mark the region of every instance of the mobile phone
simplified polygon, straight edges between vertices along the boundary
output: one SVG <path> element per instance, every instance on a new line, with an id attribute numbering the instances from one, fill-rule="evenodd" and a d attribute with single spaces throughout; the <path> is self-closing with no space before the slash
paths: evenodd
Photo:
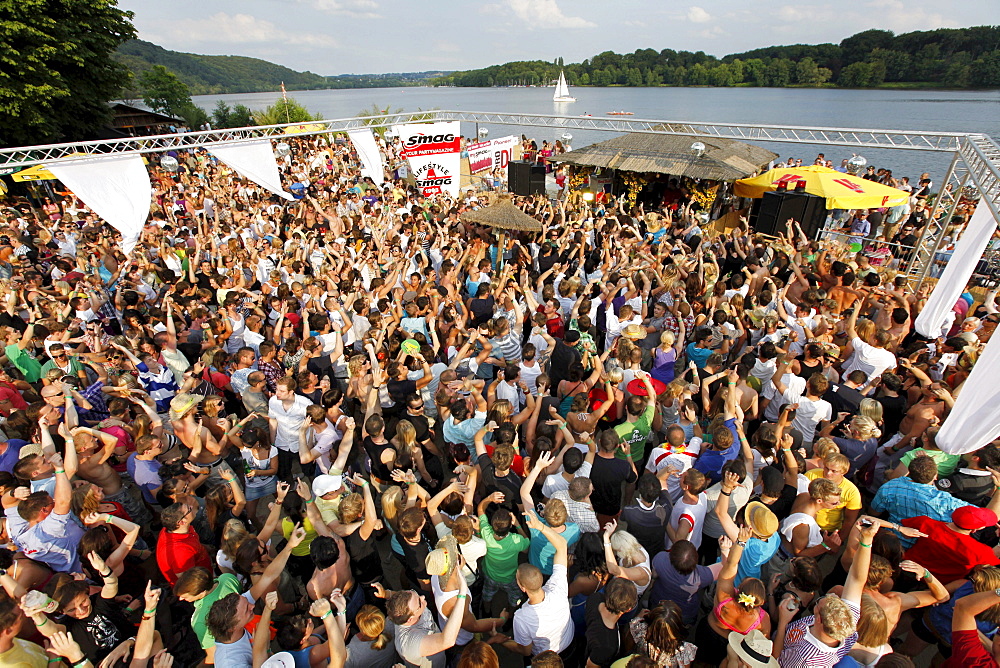
<path id="1" fill-rule="evenodd" d="M 863 528 L 871 527 L 874 523 L 872 520 L 866 519 L 862 519 L 860 523 Z"/>

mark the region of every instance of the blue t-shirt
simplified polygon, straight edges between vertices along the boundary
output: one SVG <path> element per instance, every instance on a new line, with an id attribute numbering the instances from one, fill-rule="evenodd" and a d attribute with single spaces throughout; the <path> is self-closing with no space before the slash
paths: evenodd
<path id="1" fill-rule="evenodd" d="M 163 484 L 158 473 L 162 465 L 156 460 L 138 460 L 136 453 L 132 452 L 127 458 L 126 467 L 129 474 L 142 491 L 143 496 L 148 503 L 155 505 L 157 502 L 152 492 Z"/>
<path id="2" fill-rule="evenodd" d="M 698 348 L 695 343 L 690 343 L 685 349 L 685 351 L 689 361 L 694 362 L 697 368 L 700 369 L 704 368 L 708 358 L 714 351 L 709 348 Z"/>
<path id="3" fill-rule="evenodd" d="M 28 442 L 20 439 L 9 439 L 6 443 L 6 449 L 0 456 L 0 471 L 11 473 L 13 468 L 20 459 L 20 449 Z"/>
<path id="4" fill-rule="evenodd" d="M 555 549 L 542 532 L 536 529 L 530 529 L 529 562 L 539 568 L 543 574 L 548 575 L 552 574 Z M 579 540 L 580 532 L 578 525 L 572 522 L 566 522 L 562 535 L 570 547 Z"/>
<path id="5" fill-rule="evenodd" d="M 973 582 L 966 582 L 953 593 L 951 599 L 945 603 L 929 607 L 927 610 L 929 619 L 939 637 L 946 642 L 951 643 L 952 620 L 955 606 L 958 600 L 975 592 Z M 977 629 L 991 639 L 997 632 L 997 626 L 989 622 L 977 620 Z"/>
<path id="6" fill-rule="evenodd" d="M 776 531 L 769 539 L 765 540 L 755 537 L 750 538 L 743 550 L 738 566 L 737 575 L 733 585 L 737 587 L 744 578 L 761 578 L 761 567 L 771 559 L 777 551 L 781 544 L 779 532 Z"/>
<path id="7" fill-rule="evenodd" d="M 721 468 L 729 461 L 736 458 L 740 450 L 740 442 L 738 432 L 735 426 L 735 419 L 729 419 L 724 424 L 733 434 L 733 444 L 725 450 L 703 449 L 693 467 L 710 479 L 713 484 L 721 480 Z"/>

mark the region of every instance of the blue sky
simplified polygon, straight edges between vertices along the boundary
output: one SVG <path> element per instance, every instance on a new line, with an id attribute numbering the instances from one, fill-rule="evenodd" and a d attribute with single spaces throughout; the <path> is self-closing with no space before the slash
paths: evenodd
<path id="1" fill-rule="evenodd" d="M 552 60 L 559 56 L 572 63 L 604 51 L 631 52 L 638 48 L 689 50 L 721 55 L 776 44 L 835 42 L 860 30 L 879 28 L 902 32 L 1000 23 L 1000 0 L 968 0 L 951 5 L 935 0 L 808 0 L 785 4 L 755 0 L 695 0 L 691 2 L 624 0 L 482 0 L 473 3 L 450 0 L 244 0 L 240 2 L 216 0 L 119 0 L 120 6 L 134 12 L 139 37 L 171 49 L 197 53 L 259 57 L 296 69 L 325 75 L 473 68 L 520 59 Z"/>

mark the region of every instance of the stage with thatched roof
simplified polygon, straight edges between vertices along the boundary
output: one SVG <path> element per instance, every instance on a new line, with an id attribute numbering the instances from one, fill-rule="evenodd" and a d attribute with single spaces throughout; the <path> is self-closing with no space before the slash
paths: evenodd
<path id="1" fill-rule="evenodd" d="M 653 173 L 715 181 L 733 181 L 755 174 L 778 156 L 770 150 L 747 142 L 698 134 L 668 135 L 631 133 L 552 157 L 553 161 L 572 165 L 641 173 Z M 696 150 L 691 147 L 697 143 L 703 144 L 704 150 Z"/>

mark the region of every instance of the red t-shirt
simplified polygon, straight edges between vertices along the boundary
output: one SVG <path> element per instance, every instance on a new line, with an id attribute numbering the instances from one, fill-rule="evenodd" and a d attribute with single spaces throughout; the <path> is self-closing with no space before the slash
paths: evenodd
<path id="1" fill-rule="evenodd" d="M 919 539 L 905 554 L 905 558 L 916 562 L 928 568 L 941 583 L 945 584 L 966 577 L 975 565 L 1000 565 L 1000 561 L 991 548 L 969 536 L 955 532 L 947 527 L 947 523 L 935 520 L 927 516 L 919 516 L 903 520 L 902 525 L 920 530 L 929 537 Z"/>
<path id="2" fill-rule="evenodd" d="M 179 575 L 192 568 L 200 566 L 212 570 L 212 562 L 207 552 L 194 531 L 190 529 L 187 534 L 172 533 L 162 529 L 160 533 L 156 549 L 157 564 L 168 583 L 172 586 L 176 584 Z"/>
<path id="3" fill-rule="evenodd" d="M 943 664 L 943 668 L 998 668 L 998 665 L 980 641 L 977 630 L 963 630 L 961 631 L 953 631 L 951 636 L 952 642 L 952 656 Z"/>

